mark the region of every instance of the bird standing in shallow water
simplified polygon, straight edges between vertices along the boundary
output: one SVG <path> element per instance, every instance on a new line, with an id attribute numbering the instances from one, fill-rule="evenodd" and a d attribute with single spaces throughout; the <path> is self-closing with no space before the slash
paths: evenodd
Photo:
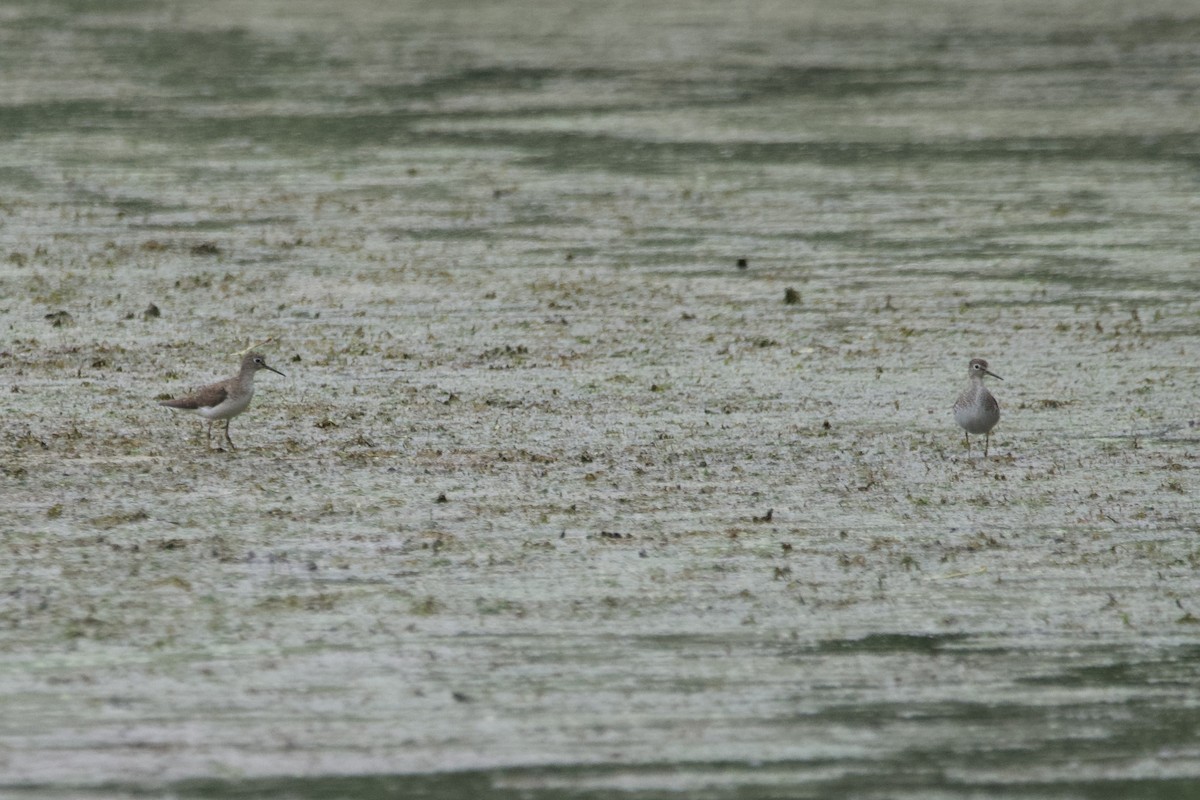
<path id="1" fill-rule="evenodd" d="M 263 356 L 255 351 L 244 355 L 239 372 L 236 376 L 203 387 L 191 394 L 176 399 L 161 401 L 161 406 L 193 411 L 208 420 L 207 431 L 207 441 L 211 446 L 212 421 L 222 419 L 226 421 L 224 436 L 231 449 L 235 449 L 229 434 L 229 426 L 231 419 L 249 408 L 254 389 L 253 382 L 256 371 L 266 369 L 281 375 L 283 373 L 267 365 Z"/>
<path id="2" fill-rule="evenodd" d="M 995 398 L 984 385 L 983 380 L 985 375 L 1001 380 L 1002 378 L 989 370 L 987 361 L 982 359 L 971 359 L 968 369 L 970 383 L 965 391 L 961 392 L 954 405 L 954 415 L 957 422 L 965 431 L 968 453 L 970 453 L 970 434 L 985 434 L 985 445 L 984 456 L 987 457 L 991 431 L 1000 419 L 999 405 Z"/>

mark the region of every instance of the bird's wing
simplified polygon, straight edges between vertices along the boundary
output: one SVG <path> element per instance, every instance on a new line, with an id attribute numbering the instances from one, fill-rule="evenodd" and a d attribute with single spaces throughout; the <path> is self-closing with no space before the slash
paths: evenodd
<path id="1" fill-rule="evenodd" d="M 224 381 L 206 386 L 189 395 L 171 400 L 161 401 L 159 405 L 180 409 L 193 410 L 203 408 L 212 408 L 221 404 L 229 396 L 228 387 Z"/>

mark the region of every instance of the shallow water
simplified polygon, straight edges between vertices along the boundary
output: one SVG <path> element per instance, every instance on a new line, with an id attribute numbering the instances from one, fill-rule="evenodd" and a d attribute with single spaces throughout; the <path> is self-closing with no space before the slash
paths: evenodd
<path id="1" fill-rule="evenodd" d="M 941 3 L 754 3 L 406 3 L 8 4 L 0 31 L 0 491 L 0 790 L 11 797 L 548 797 L 1191 798 L 1200 773 L 1196 404 L 1200 316 L 1197 12 L 1187 3 L 1028 3 L 976 9 Z M 153 402 L 233 371 L 237 349 L 271 338 L 262 349 L 287 378 L 261 372 L 254 406 L 232 425 L 237 452 L 206 451 L 199 422 Z M 987 459 L 966 451 L 949 409 L 973 356 L 988 358 L 1004 414 Z"/>

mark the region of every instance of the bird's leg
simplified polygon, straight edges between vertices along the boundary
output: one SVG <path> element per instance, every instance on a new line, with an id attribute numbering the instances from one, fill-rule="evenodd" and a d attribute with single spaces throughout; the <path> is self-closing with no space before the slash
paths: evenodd
<path id="1" fill-rule="evenodd" d="M 206 428 L 206 445 L 211 448 L 211 437 L 212 421 L 208 420 Z"/>
<path id="2" fill-rule="evenodd" d="M 225 439 L 228 443 L 231 450 L 236 449 L 230 437 L 229 432 L 229 426 L 232 418 L 226 419 L 226 424 L 224 432 Z"/>
<path id="3" fill-rule="evenodd" d="M 988 455 L 988 448 L 990 441 L 990 432 L 985 433 L 985 449 L 984 453 L 985 459 Z"/>
<path id="4" fill-rule="evenodd" d="M 966 448 L 968 452 L 968 457 L 970 457 L 970 447 L 969 432 L 964 434 L 966 442 Z"/>

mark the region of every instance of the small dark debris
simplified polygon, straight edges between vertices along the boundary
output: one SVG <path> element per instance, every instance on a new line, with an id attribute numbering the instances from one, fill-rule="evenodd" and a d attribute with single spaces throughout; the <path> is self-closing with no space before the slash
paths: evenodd
<path id="1" fill-rule="evenodd" d="M 792 572 L 790 566 L 775 566 L 773 572 L 773 580 L 780 580 L 790 576 Z"/>
<path id="2" fill-rule="evenodd" d="M 445 493 L 440 493 L 435 500 L 435 503 L 443 504 L 448 503 L 448 499 Z"/>
<path id="3" fill-rule="evenodd" d="M 457 702 L 462 703 L 467 703 L 472 702 L 472 698 L 468 695 L 461 692 L 455 691 L 451 693 L 452 698 Z"/>
<path id="4" fill-rule="evenodd" d="M 115 512 L 92 519 L 91 523 L 97 527 L 106 530 L 127 524 L 141 522 L 150 518 L 142 509 L 131 512 Z M 171 540 L 181 546 L 185 544 L 182 540 Z M 163 549 L 172 549 L 170 546 Z"/>
<path id="5" fill-rule="evenodd" d="M 479 358 L 482 359 L 519 356 L 528 354 L 528 347 L 524 345 L 505 345 L 491 348 L 480 354 Z"/>
<path id="6" fill-rule="evenodd" d="M 216 243 L 209 241 L 194 244 L 190 249 L 190 254 L 200 256 L 210 256 L 219 255 L 221 251 Z"/>
<path id="7" fill-rule="evenodd" d="M 752 520 L 757 523 L 762 523 L 771 522 L 773 518 L 773 508 L 766 511 L 762 516 L 753 516 Z"/>
<path id="8" fill-rule="evenodd" d="M 748 259 L 743 257 L 744 258 L 737 258 L 736 265 L 738 269 L 744 270 L 748 268 Z"/>
<path id="9" fill-rule="evenodd" d="M 298 363 L 302 360 L 300 355 L 299 354 L 295 354 L 290 359 L 292 363 Z"/>
<path id="10" fill-rule="evenodd" d="M 801 303 L 801 294 L 795 289 L 790 287 L 785 289 L 784 296 L 784 303 L 788 305 L 796 305 Z"/>
<path id="11" fill-rule="evenodd" d="M 825 420 L 822 425 L 823 430 L 831 430 L 832 427 L 830 422 L 827 420 Z"/>
<path id="12" fill-rule="evenodd" d="M 322 429 L 336 428 L 339 427 L 337 423 L 327 417 L 314 423 L 314 427 Z"/>
<path id="13" fill-rule="evenodd" d="M 151 302 L 146 309 L 142 313 L 143 319 L 148 320 L 161 317 L 161 312 L 158 306 Z"/>
<path id="14" fill-rule="evenodd" d="M 615 539 L 632 538 L 632 534 L 627 535 L 614 531 L 605 531 L 601 530 L 599 534 L 601 538 Z"/>
<path id="15" fill-rule="evenodd" d="M 50 322 L 53 327 L 69 327 L 75 324 L 73 316 L 68 312 L 64 310 L 60 310 L 46 314 L 44 318 Z"/>
<path id="16" fill-rule="evenodd" d="M 789 543 L 785 542 L 781 544 L 781 549 L 784 554 L 789 554 L 793 549 L 793 545 Z"/>

